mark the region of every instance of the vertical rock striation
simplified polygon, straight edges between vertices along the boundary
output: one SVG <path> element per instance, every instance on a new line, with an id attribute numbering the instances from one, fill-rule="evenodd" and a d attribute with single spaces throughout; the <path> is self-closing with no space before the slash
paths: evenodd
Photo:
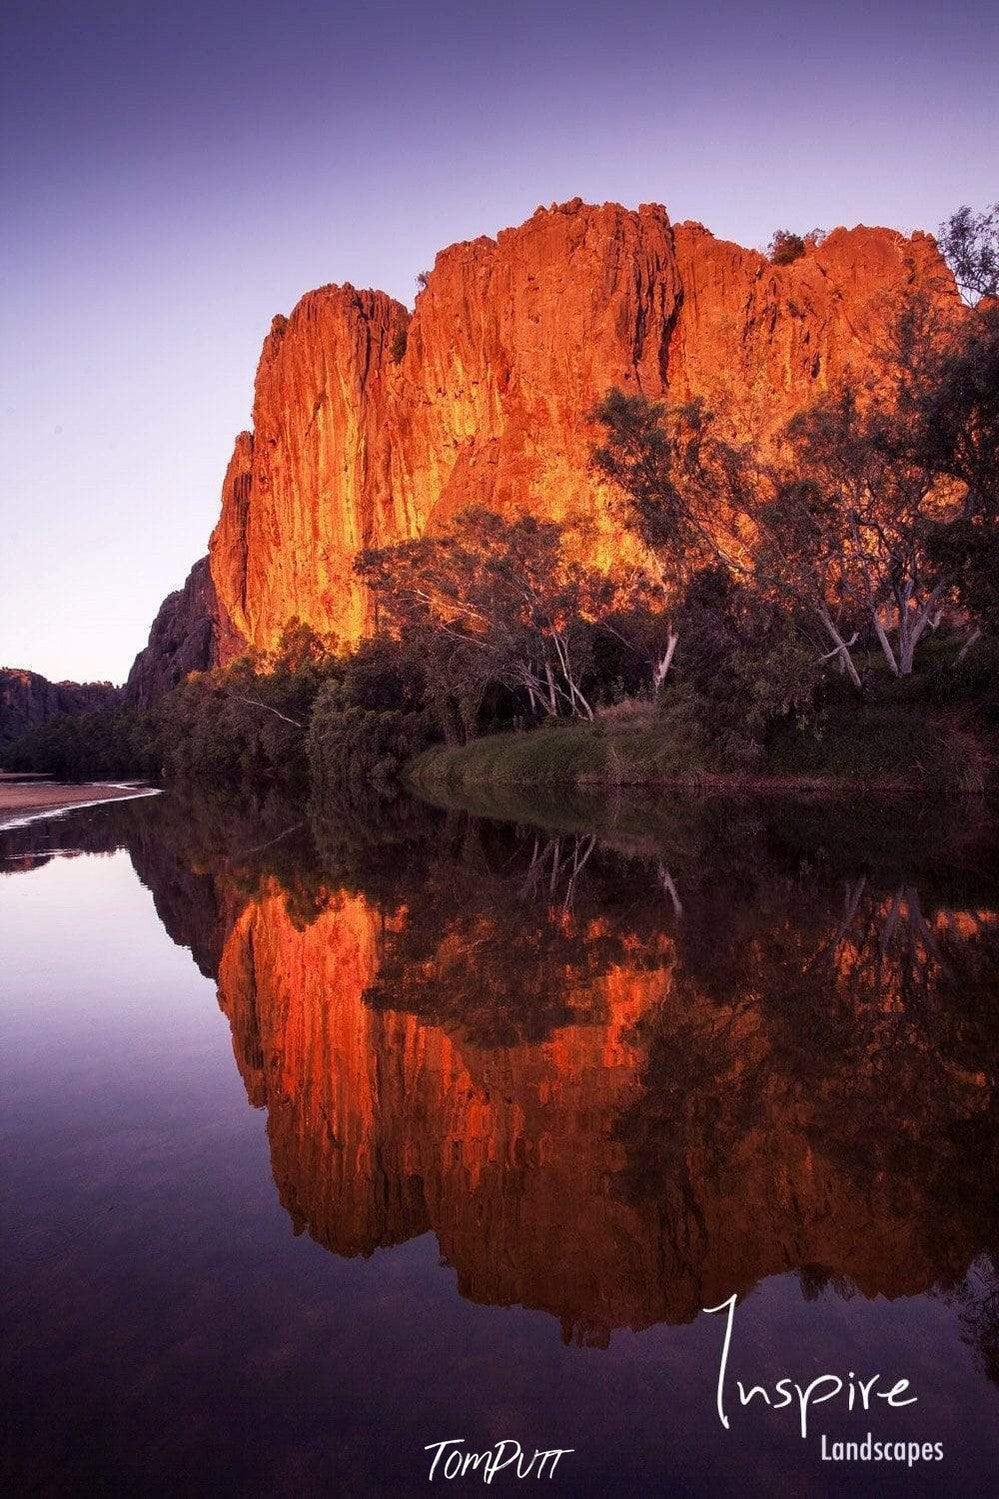
<path id="1" fill-rule="evenodd" d="M 591 405 L 612 385 L 678 401 L 698 394 L 724 403 L 736 431 L 764 439 L 841 375 L 869 371 L 899 299 L 915 291 L 957 305 L 956 289 L 931 236 L 867 228 L 837 229 L 790 266 L 774 266 L 761 253 L 716 239 L 699 224 L 672 225 L 663 207 L 592 206 L 578 200 L 538 211 L 519 227 L 440 252 L 412 313 L 383 293 L 332 285 L 307 294 L 288 317 L 276 317 L 264 345 L 256 377 L 252 433 L 239 434 L 224 485 L 221 516 L 210 543 L 210 568 L 218 604 L 235 629 L 218 645 L 217 658 L 228 659 L 244 643 L 270 650 L 292 616 L 350 643 L 371 627 L 368 602 L 352 571 L 358 549 L 418 535 L 473 504 L 571 521 L 580 527 L 588 559 L 606 565 L 623 547 L 619 524 L 589 469 Z"/>

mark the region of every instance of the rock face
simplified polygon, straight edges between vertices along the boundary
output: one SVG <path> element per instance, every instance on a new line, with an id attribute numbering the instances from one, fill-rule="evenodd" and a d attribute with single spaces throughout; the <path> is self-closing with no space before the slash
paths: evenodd
<path id="1" fill-rule="evenodd" d="M 16 668 L 0 668 L 0 748 L 53 717 L 64 713 L 77 714 L 109 706 L 119 699 L 121 690 L 106 682 L 81 684 L 67 681 L 53 682 L 34 672 Z"/>
<path id="2" fill-rule="evenodd" d="M 865 372 L 898 298 L 917 289 L 956 305 L 956 291 L 932 238 L 880 229 L 837 229 L 790 266 L 776 267 L 758 252 L 716 239 L 699 224 L 672 225 L 663 207 L 588 206 L 578 201 L 538 212 L 521 227 L 441 251 L 413 312 L 382 293 L 332 286 L 308 293 L 288 318 L 275 318 L 257 369 L 252 433 L 239 434 L 224 486 L 221 517 L 210 544 L 210 566 L 218 601 L 236 631 L 217 641 L 220 660 L 238 649 L 237 641 L 271 649 L 293 615 L 345 641 L 355 641 L 370 625 L 369 605 L 351 570 L 358 549 L 422 534 L 472 504 L 586 523 L 590 560 L 606 563 L 621 549 L 620 529 L 587 467 L 594 432 L 585 414 L 611 385 L 680 401 L 696 393 L 726 403 L 737 431 L 764 439 L 846 371 Z"/>
<path id="3" fill-rule="evenodd" d="M 224 610 L 219 605 L 206 556 L 194 565 L 182 589 L 175 591 L 164 600 L 153 623 L 146 648 L 136 656 L 124 689 L 125 700 L 139 708 L 147 708 L 178 684 L 191 672 L 208 670 L 224 655 L 238 654 L 242 643 L 232 630 Z"/>

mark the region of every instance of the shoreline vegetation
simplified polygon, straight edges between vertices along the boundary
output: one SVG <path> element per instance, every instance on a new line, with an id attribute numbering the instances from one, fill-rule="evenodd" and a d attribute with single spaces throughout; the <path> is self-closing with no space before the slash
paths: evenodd
<path id="1" fill-rule="evenodd" d="M 647 734 L 600 730 L 600 726 L 567 725 L 533 733 L 504 732 L 455 747 L 437 746 L 418 755 L 405 769 L 404 782 L 418 793 L 488 787 L 563 787 L 599 790 L 655 788 L 719 795 L 779 795 L 832 797 L 862 792 L 893 794 L 933 790 L 946 795 L 979 795 L 988 788 L 956 767 L 950 776 L 937 776 L 914 770 L 907 774 L 895 769 L 859 774 L 726 771 L 671 769 L 660 747 L 650 746 Z"/>
<path id="2" fill-rule="evenodd" d="M 434 744 L 415 756 L 404 766 L 403 780 L 418 792 L 493 786 L 559 786 L 610 792 L 617 788 L 669 788 L 720 794 L 835 795 L 855 792 L 975 795 L 999 791 L 999 760 L 995 736 L 981 721 L 990 717 L 986 677 L 996 677 L 999 663 L 983 656 L 979 672 L 964 674 L 954 665 L 958 648 L 949 642 L 933 642 L 924 674 L 900 688 L 872 663 L 864 673 L 871 685 L 864 702 L 857 704 L 847 689 L 829 691 L 821 713 L 807 725 L 787 719 L 741 763 L 727 763 L 726 747 L 706 732 L 702 711 L 678 692 L 674 700 L 629 699 L 596 711 L 592 722 L 553 721 L 529 730 L 505 729 L 459 745 Z"/>

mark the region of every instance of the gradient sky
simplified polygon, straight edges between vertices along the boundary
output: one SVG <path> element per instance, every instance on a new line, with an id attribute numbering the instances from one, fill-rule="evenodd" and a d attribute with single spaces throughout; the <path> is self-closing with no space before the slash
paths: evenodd
<path id="1" fill-rule="evenodd" d="M 866 223 L 933 228 L 961 202 L 981 207 L 999 195 L 999 7 L 991 0 L 678 4 L 673 0 L 488 1 L 329 0 L 5 0 L 0 61 L 4 218 L 0 662 L 76 679 L 123 678 L 160 602 L 205 550 L 235 432 L 248 425 L 254 368 L 268 322 L 310 288 L 333 280 L 378 287 L 412 303 L 415 276 L 444 245 L 524 221 L 539 204 L 570 199 L 664 202 L 675 219 L 693 218 L 742 243 L 764 245 L 774 228 Z"/>

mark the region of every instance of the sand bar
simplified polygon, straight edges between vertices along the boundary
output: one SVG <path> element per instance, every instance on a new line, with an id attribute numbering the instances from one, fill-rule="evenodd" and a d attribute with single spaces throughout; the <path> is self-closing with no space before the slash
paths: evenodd
<path id="1" fill-rule="evenodd" d="M 64 783 L 17 777 L 0 772 L 0 828 L 18 825 L 41 816 L 55 815 L 75 807 L 90 806 L 111 800 L 122 800 L 157 794 L 155 789 L 139 783 L 115 782 Z"/>

